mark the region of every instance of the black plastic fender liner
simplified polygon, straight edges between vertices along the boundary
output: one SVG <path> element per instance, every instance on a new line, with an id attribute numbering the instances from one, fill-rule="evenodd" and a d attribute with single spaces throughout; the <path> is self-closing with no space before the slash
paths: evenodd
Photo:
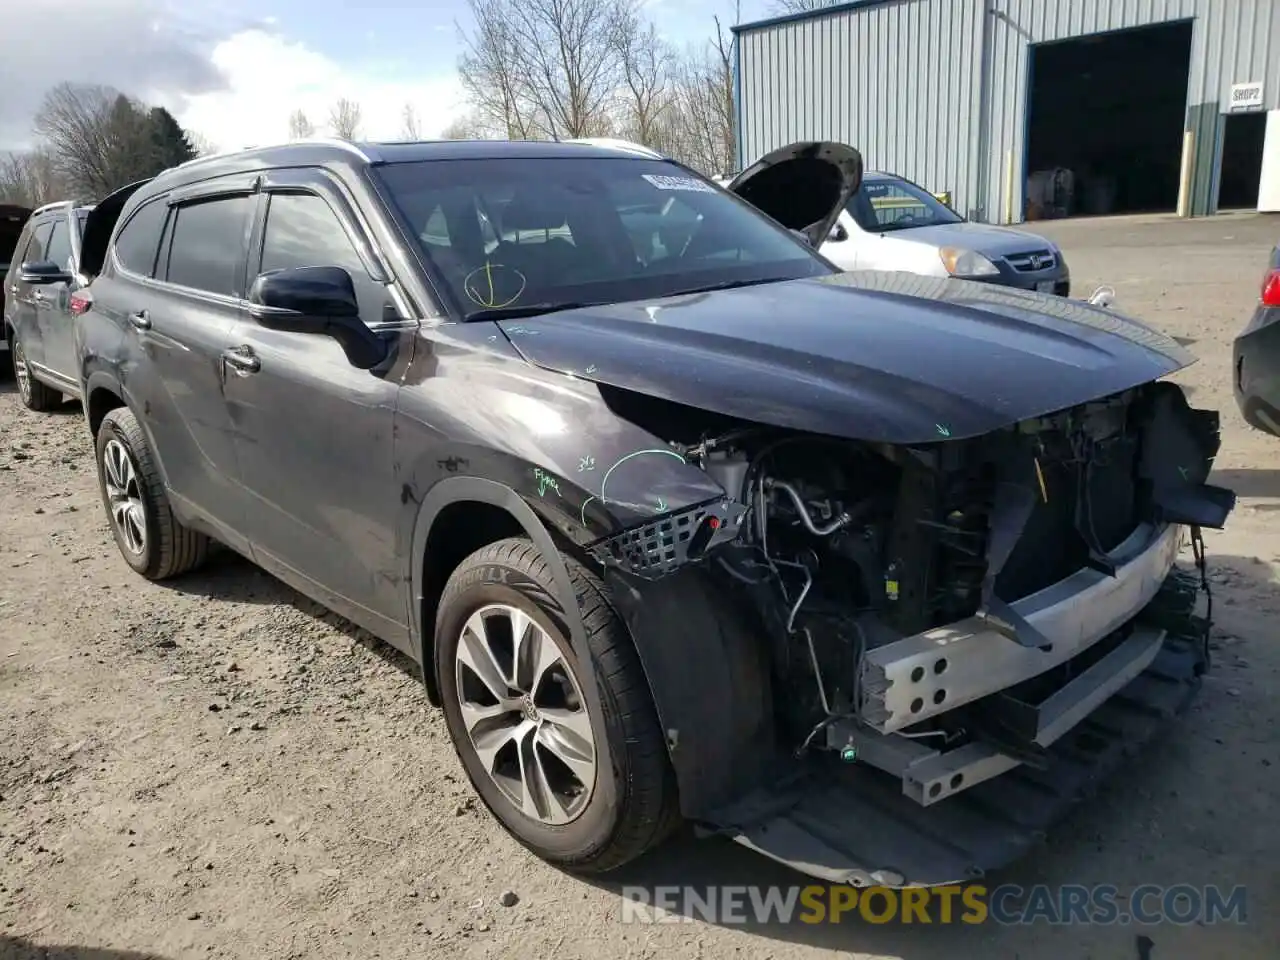
<path id="1" fill-rule="evenodd" d="M 582 665 L 592 661 L 572 582 L 561 554 L 550 534 L 527 503 L 511 488 L 495 481 L 475 477 L 457 476 L 445 478 L 434 484 L 423 498 L 413 530 L 411 552 L 412 599 L 409 622 L 418 644 L 417 655 L 428 690 L 435 690 L 430 675 L 432 660 L 428 645 L 428 631 L 434 633 L 435 623 L 422 623 L 427 543 L 433 523 L 445 508 L 455 503 L 469 501 L 482 503 L 503 509 L 519 523 L 551 569 L 555 581 L 558 603 L 576 655 Z M 584 693 L 597 707 L 591 715 L 598 718 L 600 698 L 593 670 L 581 670 L 579 680 L 585 686 Z M 604 737 L 604 730 L 594 730 L 596 737 Z"/>
<path id="2" fill-rule="evenodd" d="M 658 580 L 647 580 L 613 567 L 604 577 L 611 599 L 627 625 L 636 646 L 666 738 L 679 789 L 681 814 L 690 821 L 706 820 L 714 808 L 759 787 L 781 758 L 775 732 L 767 645 L 748 624 L 731 599 L 700 566 L 689 565 Z"/>

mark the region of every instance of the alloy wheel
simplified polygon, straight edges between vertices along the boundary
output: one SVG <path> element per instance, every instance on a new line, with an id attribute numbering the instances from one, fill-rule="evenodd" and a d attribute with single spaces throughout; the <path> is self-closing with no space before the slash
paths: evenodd
<path id="1" fill-rule="evenodd" d="M 146 515 L 137 472 L 127 447 L 118 439 L 111 439 L 105 446 L 103 454 L 104 483 L 107 495 L 109 512 L 112 522 L 128 550 L 135 555 L 142 555 L 146 548 Z"/>
<path id="2" fill-rule="evenodd" d="M 14 336 L 10 344 L 11 357 L 18 389 L 21 397 L 25 403 L 29 403 L 31 398 L 31 381 L 20 339 Z"/>
<path id="3" fill-rule="evenodd" d="M 563 825 L 577 818 L 588 804 L 596 782 L 597 752 L 582 688 L 561 648 L 554 639 L 525 612 L 508 604 L 490 604 L 475 612 L 463 626 L 455 654 L 456 689 L 464 726 L 483 769 L 500 791 L 525 815 L 544 824 Z"/>

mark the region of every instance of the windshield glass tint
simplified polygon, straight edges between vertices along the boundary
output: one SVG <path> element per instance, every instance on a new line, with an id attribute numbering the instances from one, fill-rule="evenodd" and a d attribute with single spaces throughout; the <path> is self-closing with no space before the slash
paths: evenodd
<path id="1" fill-rule="evenodd" d="M 833 272 L 802 242 L 729 194 L 665 161 L 623 158 L 515 158 L 412 162 L 377 168 L 405 222 L 467 316 L 489 311 L 646 299 L 720 286 L 799 278 Z"/>
<path id="2" fill-rule="evenodd" d="M 863 230 L 877 233 L 918 227 L 960 222 L 964 219 L 949 209 L 923 188 L 904 180 L 896 179 L 865 180 L 860 189 L 848 202 L 847 210 Z"/>

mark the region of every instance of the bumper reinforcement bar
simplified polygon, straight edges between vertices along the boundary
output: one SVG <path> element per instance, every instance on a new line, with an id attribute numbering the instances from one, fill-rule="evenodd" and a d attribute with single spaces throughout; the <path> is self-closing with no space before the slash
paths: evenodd
<path id="1" fill-rule="evenodd" d="M 827 747 L 840 753 L 850 749 L 860 762 L 901 778 L 903 794 L 925 807 L 1016 768 L 1021 762 L 987 743 L 973 742 L 952 750 L 939 750 L 929 745 L 938 741 L 875 732 L 852 720 L 829 725 Z M 1050 747 L 1150 666 L 1165 643 L 1165 629 L 1137 625 L 1132 634 L 1101 659 L 1039 704 L 1028 704 L 1004 694 L 1002 706 L 1022 735 L 1039 747 Z"/>
<path id="2" fill-rule="evenodd" d="M 1087 567 L 1053 585 L 1009 605 L 1051 643 L 1048 648 L 1027 647 L 1012 641 L 976 616 L 888 643 L 870 651 L 861 659 L 862 721 L 880 733 L 890 733 L 1014 686 L 1071 659 L 1121 627 L 1155 596 L 1173 565 L 1181 542 L 1182 527 L 1176 524 L 1159 525 L 1143 524 L 1106 556 L 1115 567 L 1115 577 Z"/>

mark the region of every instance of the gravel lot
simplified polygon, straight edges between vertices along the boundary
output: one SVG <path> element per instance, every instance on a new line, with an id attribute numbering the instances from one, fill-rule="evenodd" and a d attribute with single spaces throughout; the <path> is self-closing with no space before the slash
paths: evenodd
<path id="1" fill-rule="evenodd" d="M 1223 410 L 1226 436 L 1217 475 L 1242 496 L 1228 531 L 1208 535 L 1218 613 L 1215 669 L 1192 713 L 1105 792 L 1055 833 L 1047 846 L 999 882 L 1247 884 L 1250 921 L 1246 926 L 1018 928 L 939 926 L 720 927 L 703 922 L 645 927 L 619 923 L 622 884 L 796 883 L 804 880 L 727 843 L 680 838 L 608 883 L 588 883 L 543 866 L 510 841 L 477 803 L 408 662 L 236 557 L 220 557 L 206 572 L 162 587 L 132 576 L 108 537 L 79 406 L 45 417 L 22 410 L 8 381 L 0 389 L 0 956 L 121 960 L 126 957 L 326 958 L 331 957 L 645 957 L 766 958 L 1137 957 L 1136 934 L 1151 937 L 1154 958 L 1275 957 L 1280 937 L 1280 833 L 1274 826 L 1280 735 L 1274 618 L 1280 614 L 1280 443 L 1247 430 L 1230 398 L 1229 343 L 1252 309 L 1267 249 L 1280 235 L 1280 219 L 1238 215 L 1185 223 L 1162 217 L 1044 225 L 1064 245 L 1080 295 L 1105 281 L 1117 288 L 1120 307 L 1190 341 L 1203 361 L 1180 376 L 1197 404 Z"/>

